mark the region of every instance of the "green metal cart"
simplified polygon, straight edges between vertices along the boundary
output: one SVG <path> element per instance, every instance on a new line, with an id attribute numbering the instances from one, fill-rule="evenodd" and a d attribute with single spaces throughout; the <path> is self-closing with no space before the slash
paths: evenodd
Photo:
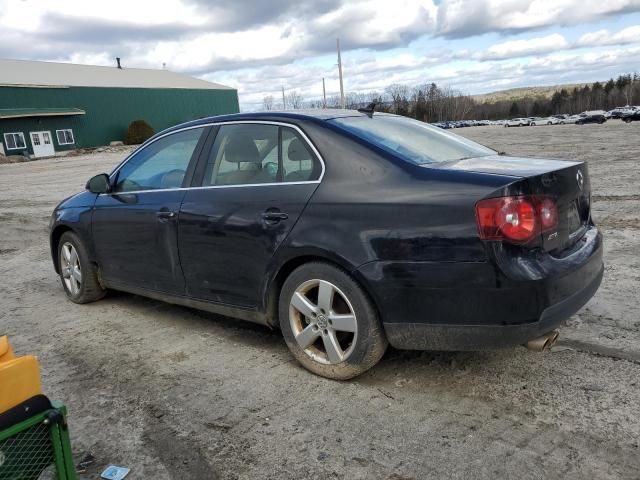
<path id="1" fill-rule="evenodd" d="M 42 478 L 55 478 L 59 480 L 76 480 L 76 473 L 72 457 L 69 435 L 66 418 L 67 414 L 66 407 L 57 402 L 51 402 L 51 407 L 1 431 L 0 432 L 0 480 L 36 480 Z"/>

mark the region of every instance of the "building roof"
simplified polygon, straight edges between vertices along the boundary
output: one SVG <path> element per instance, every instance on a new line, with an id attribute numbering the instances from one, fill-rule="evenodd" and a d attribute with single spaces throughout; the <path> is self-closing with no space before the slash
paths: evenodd
<path id="1" fill-rule="evenodd" d="M 84 110 L 76 108 L 12 108 L 8 109 L 0 109 L 0 119 L 20 118 L 29 117 L 60 116 L 81 115 L 87 114 Z"/>
<path id="2" fill-rule="evenodd" d="M 47 87 L 69 87 L 73 86 L 92 87 L 135 88 L 161 88 L 230 90 L 230 87 L 183 75 L 167 70 L 162 70 L 131 68 L 124 67 L 120 69 L 115 66 L 115 61 L 113 67 L 34 61 L 0 59 L 0 86 Z"/>

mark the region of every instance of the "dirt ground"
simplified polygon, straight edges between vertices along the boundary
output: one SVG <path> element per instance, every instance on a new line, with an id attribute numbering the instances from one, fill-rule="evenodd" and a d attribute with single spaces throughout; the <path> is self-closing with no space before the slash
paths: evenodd
<path id="1" fill-rule="evenodd" d="M 340 383 L 313 376 L 292 361 L 280 333 L 262 327 L 122 293 L 112 293 L 98 303 L 81 306 L 68 302 L 50 263 L 46 226 L 52 210 L 59 200 L 81 189 L 92 174 L 110 170 L 124 154 L 104 153 L 0 166 L 0 333 L 8 334 L 18 352 L 38 354 L 42 363 L 44 387 L 49 395 L 68 404 L 73 448 L 78 461 L 89 451 L 96 461 L 81 478 L 95 478 L 109 462 L 132 468 L 131 479 L 321 479 L 528 478 L 601 479 L 640 478 L 640 231 L 640 123 L 627 125 L 614 121 L 601 125 L 510 128 L 478 127 L 455 131 L 507 153 L 588 160 L 592 180 L 595 219 L 606 236 L 606 271 L 603 285 L 593 300 L 562 329 L 560 345 L 541 355 L 519 347 L 495 352 L 469 353 L 406 352 L 390 349 L 377 367 L 353 381 Z"/>

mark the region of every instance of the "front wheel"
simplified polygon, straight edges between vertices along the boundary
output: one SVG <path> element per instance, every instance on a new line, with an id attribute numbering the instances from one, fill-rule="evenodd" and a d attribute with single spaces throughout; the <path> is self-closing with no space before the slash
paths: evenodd
<path id="1" fill-rule="evenodd" d="M 281 330 L 288 347 L 296 359 L 308 370 L 323 377 L 339 380 L 350 379 L 373 367 L 382 357 L 388 344 L 375 308 L 367 295 L 353 278 L 343 270 L 326 263 L 312 262 L 301 266 L 292 272 L 283 285 L 279 301 L 279 314 Z"/>
<path id="2" fill-rule="evenodd" d="M 630 118 L 626 118 L 622 120 L 626 123 L 631 123 L 631 119 Z"/>
<path id="3" fill-rule="evenodd" d="M 59 273 L 62 285 L 68 298 L 75 303 L 83 304 L 99 300 L 106 294 L 106 290 L 100 285 L 96 268 L 90 261 L 83 243 L 75 233 L 69 231 L 64 233 L 61 237 L 58 244 Z"/>

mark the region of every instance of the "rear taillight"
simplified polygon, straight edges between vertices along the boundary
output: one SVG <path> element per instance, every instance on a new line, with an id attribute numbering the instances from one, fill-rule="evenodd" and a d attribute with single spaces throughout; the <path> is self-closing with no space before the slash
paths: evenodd
<path id="1" fill-rule="evenodd" d="M 510 196 L 493 198 L 482 200 L 476 204 L 476 215 L 481 240 L 506 240 L 518 243 L 526 243 L 533 239 L 542 232 L 556 227 L 558 220 L 556 201 L 550 197 L 524 196 Z"/>
<path id="2" fill-rule="evenodd" d="M 553 198 L 547 197 L 536 197 L 534 200 L 540 223 L 541 230 L 542 232 L 556 228 L 558 223 L 558 214 L 556 202 Z"/>

